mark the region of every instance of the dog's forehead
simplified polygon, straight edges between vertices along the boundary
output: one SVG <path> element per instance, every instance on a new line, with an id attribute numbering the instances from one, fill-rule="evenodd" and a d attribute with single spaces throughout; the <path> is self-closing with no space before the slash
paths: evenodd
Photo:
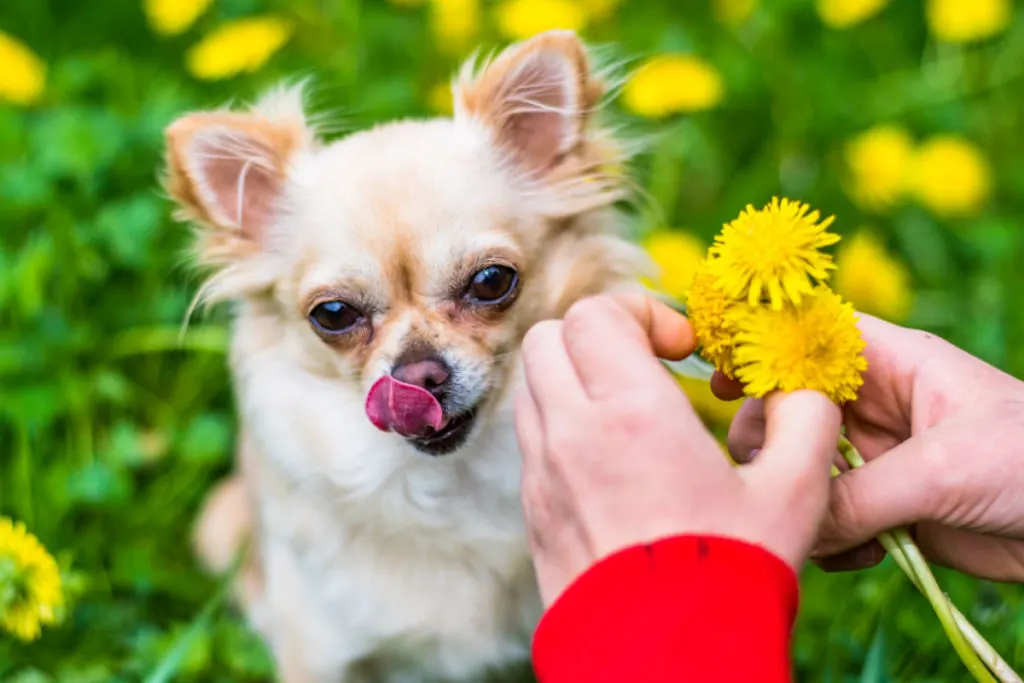
<path id="1" fill-rule="evenodd" d="M 380 270 L 388 263 L 425 275 L 442 276 L 452 262 L 492 249 L 516 249 L 516 228 L 524 209 L 511 190 L 506 175 L 483 134 L 445 120 L 408 122 L 386 125 L 339 141 L 298 163 L 293 176 L 292 213 L 300 227 L 302 259 L 320 271 L 341 270 L 364 273 L 367 277 L 388 276 Z"/>

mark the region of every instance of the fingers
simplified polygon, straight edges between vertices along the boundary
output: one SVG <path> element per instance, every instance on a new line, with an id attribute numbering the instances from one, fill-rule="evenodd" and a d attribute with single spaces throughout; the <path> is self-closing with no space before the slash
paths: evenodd
<path id="1" fill-rule="evenodd" d="M 692 347 L 692 331 L 684 318 L 664 305 L 631 300 L 631 310 L 618 303 L 624 299 L 615 299 L 606 296 L 586 299 L 574 305 L 565 316 L 563 332 L 565 346 L 583 388 L 591 398 L 604 399 L 621 396 L 624 389 L 644 385 L 653 390 L 660 383 L 670 382 L 668 374 L 655 355 L 655 349 L 675 358 Z"/>
<path id="2" fill-rule="evenodd" d="M 524 461 L 524 468 L 532 466 L 535 460 L 541 457 L 544 440 L 542 421 L 537 407 L 529 390 L 523 389 L 516 395 L 514 416 L 516 433 Z"/>
<path id="3" fill-rule="evenodd" d="M 739 380 L 728 377 L 720 371 L 716 370 L 711 379 L 711 388 L 716 397 L 724 401 L 732 401 L 740 398 L 744 396 L 743 385 Z"/>
<path id="4" fill-rule="evenodd" d="M 930 518 L 935 511 L 937 491 L 929 482 L 926 460 L 935 456 L 927 454 L 929 449 L 944 449 L 941 434 L 925 433 L 898 446 L 863 466 L 849 471 L 832 480 L 829 510 L 821 527 L 815 555 L 820 556 L 834 555 L 863 544 L 884 531 Z"/>
<path id="5" fill-rule="evenodd" d="M 730 455 L 736 463 L 748 463 L 764 445 L 766 425 L 764 414 L 763 402 L 759 399 L 749 398 L 742 404 L 731 422 L 727 438 L 727 445 Z"/>
<path id="6" fill-rule="evenodd" d="M 522 345 L 522 355 L 527 387 L 542 419 L 551 410 L 575 405 L 585 396 L 579 378 L 569 357 L 563 339 L 562 322 L 550 320 L 538 323 L 527 332 Z"/>
<path id="7" fill-rule="evenodd" d="M 765 422 L 766 426 L 764 444 L 755 461 L 744 468 L 749 477 L 762 479 L 766 489 L 785 492 L 795 488 L 802 489 L 809 499 L 827 497 L 831 463 L 841 424 L 841 413 L 838 407 L 822 394 L 810 391 L 799 391 L 787 394 L 776 392 L 768 395 L 764 401 Z M 812 491 L 809 487 L 818 487 L 820 491 Z"/>
<path id="8" fill-rule="evenodd" d="M 824 557 L 816 557 L 817 551 L 812 554 L 813 562 L 825 572 L 840 572 L 861 570 L 876 566 L 883 560 L 886 554 L 884 549 L 877 540 L 872 539 L 866 543 L 836 555 Z"/>
<path id="9" fill-rule="evenodd" d="M 609 297 L 629 313 L 640 326 L 649 341 L 656 356 L 668 360 L 681 360 L 691 354 L 696 349 L 696 336 L 687 318 L 665 304 L 639 292 L 617 292 Z"/>

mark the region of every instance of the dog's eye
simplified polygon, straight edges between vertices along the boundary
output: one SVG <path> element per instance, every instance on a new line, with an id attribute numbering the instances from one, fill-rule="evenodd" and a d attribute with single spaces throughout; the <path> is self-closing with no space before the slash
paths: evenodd
<path id="1" fill-rule="evenodd" d="M 503 302 L 513 290 L 518 282 L 518 275 L 516 271 L 506 266 L 490 265 L 477 272 L 470 281 L 466 297 L 475 303 L 493 304 Z"/>
<path id="2" fill-rule="evenodd" d="M 333 300 L 321 303 L 314 308 L 309 317 L 314 326 L 327 333 L 339 333 L 347 331 L 363 320 L 363 316 L 357 309 L 342 301 Z"/>

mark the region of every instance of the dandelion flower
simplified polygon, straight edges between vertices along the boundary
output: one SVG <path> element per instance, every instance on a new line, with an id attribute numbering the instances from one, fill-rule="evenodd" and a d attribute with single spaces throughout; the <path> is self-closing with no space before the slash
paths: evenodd
<path id="1" fill-rule="evenodd" d="M 697 57 L 680 54 L 668 54 L 653 58 L 644 64 L 626 84 L 622 94 L 624 106 L 634 114 L 654 119 L 661 118 L 674 114 L 701 111 L 715 107 L 723 100 L 724 86 L 719 72 L 713 67 Z"/>
<path id="2" fill-rule="evenodd" d="M 1012 16 L 1012 0 L 929 0 L 926 9 L 926 19 L 930 31 L 939 40 L 952 43 L 964 43 L 984 40 L 1004 31 L 1010 23 Z"/>
<path id="3" fill-rule="evenodd" d="M 205 80 L 217 80 L 231 77 L 243 72 L 256 72 L 291 38 L 292 27 L 288 22 L 280 18 L 268 16 L 237 20 L 226 24 L 215 30 L 190 49 L 186 56 L 186 66 L 194 77 Z"/>
<path id="4" fill-rule="evenodd" d="M 756 210 L 750 205 L 733 221 L 725 226 L 710 249 L 710 254 L 715 257 L 712 268 L 726 296 L 733 299 L 746 299 L 750 305 L 757 305 L 766 294 L 774 310 L 780 309 L 785 299 L 799 304 L 802 294 L 809 293 L 814 287 L 812 280 L 825 281 L 834 265 L 831 256 L 819 250 L 835 243 L 841 238 L 826 230 L 833 220 L 831 216 L 819 222 L 820 214 L 803 203 L 775 198 L 763 210 Z"/>
<path id="5" fill-rule="evenodd" d="M 988 161 L 979 149 L 967 140 L 953 136 L 938 136 L 924 143 L 914 156 L 909 174 L 909 191 L 928 209 L 939 218 L 958 218 L 976 213 L 989 198 L 992 188 L 992 174 Z"/>
<path id="6" fill-rule="evenodd" d="M 480 25 L 480 0 L 431 0 L 430 24 L 436 42 L 444 51 L 455 52 L 462 50 L 477 33 Z"/>
<path id="7" fill-rule="evenodd" d="M 692 287 L 686 298 L 687 315 L 693 327 L 704 358 L 729 377 L 733 377 L 733 350 L 735 327 L 731 310 L 737 306 L 737 302 L 726 297 L 716 285 L 716 278 L 706 261 L 694 275 Z"/>
<path id="8" fill-rule="evenodd" d="M 0 32 L 0 63 L 3 67 L 0 71 L 0 100 L 23 106 L 31 104 L 41 96 L 45 87 L 46 77 L 46 66 L 25 44 L 9 35 Z"/>
<path id="9" fill-rule="evenodd" d="M 901 261 L 891 255 L 874 234 L 862 229 L 839 247 L 836 257 L 837 268 L 834 279 L 834 289 L 858 310 L 895 322 L 901 322 L 908 312 L 912 301 L 912 292 L 907 268 Z"/>
<path id="10" fill-rule="evenodd" d="M 909 132 L 900 127 L 892 125 L 881 125 L 866 131 L 849 142 L 845 149 L 845 159 L 850 172 L 851 196 L 863 208 L 869 210 L 884 211 L 896 205 L 906 194 L 908 169 L 914 153 L 914 142 Z"/>
<path id="11" fill-rule="evenodd" d="M 63 597 L 60 573 L 57 563 L 36 538 L 27 532 L 23 524 L 15 524 L 9 519 L 0 517 L 0 628 L 25 641 L 35 640 L 39 636 L 42 626 L 55 623 L 63 604 Z"/>
<path id="12" fill-rule="evenodd" d="M 203 15 L 212 3 L 212 0 L 144 0 L 143 9 L 150 27 L 158 34 L 166 36 L 180 35 L 189 29 L 199 17 Z"/>
<path id="13" fill-rule="evenodd" d="M 651 234 L 645 241 L 646 250 L 659 271 L 659 276 L 653 286 L 668 295 L 681 300 L 685 298 L 691 287 L 694 275 L 703 263 L 706 252 L 705 246 L 695 237 L 687 233 L 664 230 L 660 230 Z"/>
<path id="14" fill-rule="evenodd" d="M 876 15 L 887 6 L 890 0 L 816 0 L 816 9 L 823 23 L 834 29 L 843 29 L 852 27 L 865 21 Z"/>
<path id="15" fill-rule="evenodd" d="M 765 307 L 748 307 L 735 317 L 737 329 L 734 356 L 736 377 L 744 383 L 746 394 L 760 398 L 776 389 L 788 392 L 805 389 L 819 391 L 838 404 L 855 400 L 867 363 L 862 354 L 865 345 L 856 326 L 856 316 L 853 308 L 825 286 L 819 286 L 808 296 L 804 297 L 798 305 L 788 304 L 778 311 Z"/>
<path id="16" fill-rule="evenodd" d="M 757 8 L 759 4 L 759 0 L 713 0 L 712 11 L 714 18 L 719 22 L 728 26 L 738 26 L 746 21 L 753 13 Z"/>
<path id="17" fill-rule="evenodd" d="M 545 31 L 559 29 L 579 31 L 586 25 L 588 17 L 585 8 L 578 2 L 570 0 L 505 0 L 495 9 L 495 16 L 498 27 L 502 35 L 513 40 L 523 40 Z"/>

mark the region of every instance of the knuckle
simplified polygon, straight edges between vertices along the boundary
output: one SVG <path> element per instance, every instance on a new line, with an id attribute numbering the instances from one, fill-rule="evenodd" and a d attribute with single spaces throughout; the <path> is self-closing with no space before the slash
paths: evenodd
<path id="1" fill-rule="evenodd" d="M 860 526 L 857 499 L 856 488 L 841 476 L 832 481 L 829 503 L 825 518 L 820 528 L 819 535 L 819 541 L 826 545 L 833 546 L 840 550 L 846 540 L 856 536 Z"/>

